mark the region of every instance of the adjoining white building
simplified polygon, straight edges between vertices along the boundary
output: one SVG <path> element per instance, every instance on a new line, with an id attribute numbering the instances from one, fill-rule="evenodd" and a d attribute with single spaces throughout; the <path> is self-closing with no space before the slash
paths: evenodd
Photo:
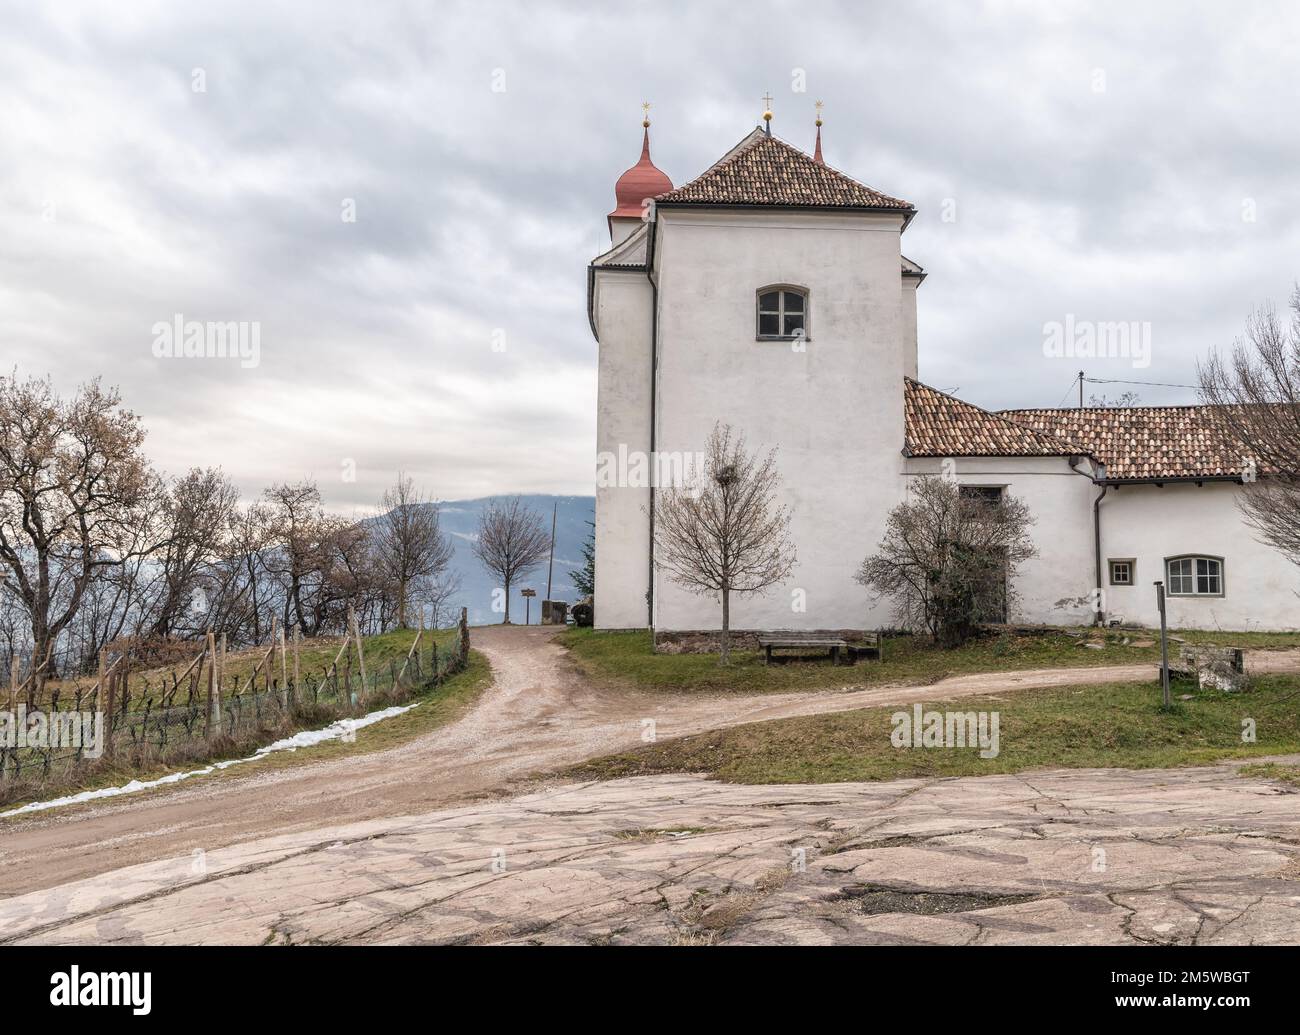
<path id="1" fill-rule="evenodd" d="M 901 253 L 901 238 L 917 210 L 824 164 L 818 141 L 812 156 L 770 134 L 770 124 L 749 134 L 698 177 L 678 189 L 651 161 L 647 128 L 640 161 L 619 179 L 609 225 L 613 246 L 588 267 L 588 315 L 599 346 L 597 449 L 595 624 L 602 629 L 654 628 L 661 635 L 718 629 L 718 603 L 683 590 L 655 566 L 652 550 L 651 501 L 657 475 L 699 452 L 716 420 L 743 431 L 752 450 L 775 447 L 799 561 L 789 582 L 762 595 L 732 599 L 732 628 L 739 630 L 865 630 L 889 625 L 892 607 L 853 580 L 860 563 L 878 547 L 888 511 L 905 497 L 909 480 L 928 473 L 949 476 L 976 493 L 1007 493 L 1023 499 L 1034 513 L 1037 555 L 1018 572 L 1013 622 L 1081 625 L 1097 618 L 1157 624 L 1155 580 L 1166 581 L 1171 627 L 1274 630 L 1300 628 L 1300 567 L 1256 539 L 1237 511 L 1245 460 L 1203 406 L 986 411 L 922 384 L 917 379 L 917 291 L 926 273 Z"/>

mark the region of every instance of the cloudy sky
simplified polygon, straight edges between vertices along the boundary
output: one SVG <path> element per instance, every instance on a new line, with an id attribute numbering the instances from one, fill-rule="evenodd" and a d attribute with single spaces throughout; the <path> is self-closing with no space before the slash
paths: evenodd
<path id="1" fill-rule="evenodd" d="M 585 263 L 604 246 L 615 178 L 638 157 L 642 99 L 652 100 L 654 160 L 679 184 L 698 174 L 754 126 L 770 90 L 778 135 L 811 150 L 814 99 L 824 100 L 827 162 L 920 208 L 903 249 L 931 273 L 920 294 L 921 379 L 990 408 L 1061 403 L 1080 364 L 1094 377 L 1188 385 L 1205 350 L 1232 343 L 1252 306 L 1285 299 L 1300 272 L 1300 15 L 1286 4 L 764 3 L 278 3 L 4 4 L 0 52 L 0 342 L 4 371 L 51 375 L 64 392 L 97 373 L 116 386 L 149 427 L 148 452 L 165 472 L 220 464 L 250 498 L 271 481 L 316 476 L 331 507 L 366 508 L 401 468 L 442 499 L 507 491 L 591 493 L 594 463 L 595 348 L 585 316 Z M 1067 319 L 1149 324 L 1151 364 L 1044 357 L 1044 324 Z M 260 364 L 155 356 L 155 323 L 184 319 L 259 323 Z M 1193 401 L 1188 389 L 1138 387 L 1143 403 Z M 1088 393 L 1116 395 L 1132 386 L 1094 385 Z"/>

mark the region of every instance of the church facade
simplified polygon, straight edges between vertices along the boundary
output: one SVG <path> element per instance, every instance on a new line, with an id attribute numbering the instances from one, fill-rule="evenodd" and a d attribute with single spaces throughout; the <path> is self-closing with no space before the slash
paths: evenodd
<path id="1" fill-rule="evenodd" d="M 732 599 L 731 624 L 736 630 L 867 630 L 891 625 L 892 601 L 877 599 L 853 578 L 864 558 L 876 550 L 890 509 L 906 498 L 908 481 L 927 474 L 954 479 L 972 493 L 1013 495 L 1025 501 L 1035 518 L 1036 555 L 1018 571 L 1012 622 L 1075 625 L 1101 620 L 1157 624 L 1155 580 L 1166 582 L 1172 628 L 1300 629 L 1300 568 L 1253 537 L 1235 507 L 1246 473 L 1241 452 L 1218 431 L 1208 408 L 1196 406 L 987 411 L 926 386 L 918 377 L 917 296 L 926 272 L 902 252 L 902 238 L 917 209 L 824 164 L 819 134 L 812 156 L 758 127 L 695 179 L 677 188 L 651 161 L 647 122 L 640 161 L 620 177 L 608 223 L 613 246 L 587 268 L 588 313 L 598 348 L 595 624 L 602 629 L 650 628 L 666 634 L 716 630 L 720 623 L 718 602 L 676 585 L 654 562 L 652 516 L 655 489 L 699 452 L 716 421 L 743 433 L 751 450 L 774 449 L 799 560 L 789 580 L 765 593 Z"/>

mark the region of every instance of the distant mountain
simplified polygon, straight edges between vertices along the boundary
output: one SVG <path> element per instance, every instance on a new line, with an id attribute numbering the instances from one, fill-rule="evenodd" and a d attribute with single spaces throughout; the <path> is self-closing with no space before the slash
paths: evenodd
<path id="1" fill-rule="evenodd" d="M 449 534 L 455 547 L 451 567 L 461 578 L 461 591 L 450 601 L 455 608 L 466 607 L 470 624 L 488 624 L 501 621 L 503 615 L 492 610 L 492 590 L 499 587 L 472 552 L 480 516 L 492 501 L 511 498 L 503 496 L 468 500 L 440 502 L 438 506 L 442 529 Z M 594 496 L 521 495 L 523 505 L 538 513 L 549 532 L 553 505 L 556 509 L 556 539 L 551 593 L 552 599 L 576 602 L 580 596 L 572 581 L 572 572 L 583 567 L 581 548 L 593 529 L 587 522 L 594 521 Z M 511 620 L 522 624 L 525 618 L 525 601 L 518 591 L 533 587 L 537 592 L 530 605 L 532 623 L 539 623 L 541 602 L 546 594 L 548 564 L 544 562 L 523 577 L 521 586 L 512 587 L 510 604 Z"/>

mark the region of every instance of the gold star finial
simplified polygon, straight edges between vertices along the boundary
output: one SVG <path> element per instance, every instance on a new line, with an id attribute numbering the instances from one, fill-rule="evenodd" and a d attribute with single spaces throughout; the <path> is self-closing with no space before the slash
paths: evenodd
<path id="1" fill-rule="evenodd" d="M 648 101 L 643 101 L 641 106 L 643 110 L 643 127 L 648 128 L 650 124 L 649 115 L 649 111 L 651 107 L 651 103 Z"/>

